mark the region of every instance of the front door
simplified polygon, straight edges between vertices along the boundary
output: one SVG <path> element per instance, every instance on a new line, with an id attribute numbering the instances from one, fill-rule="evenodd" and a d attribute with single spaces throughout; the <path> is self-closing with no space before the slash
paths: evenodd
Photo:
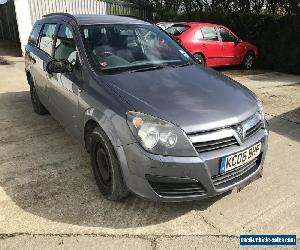
<path id="1" fill-rule="evenodd" d="M 239 63 L 241 59 L 240 58 L 242 53 L 241 52 L 241 48 L 242 50 L 241 44 L 237 42 L 238 38 L 227 29 L 223 27 L 219 27 L 219 31 L 220 37 L 222 41 L 222 51 L 223 61 L 223 65 L 234 65 Z"/>
<path id="2" fill-rule="evenodd" d="M 67 73 L 55 73 L 51 74 L 50 78 L 49 91 L 49 98 L 51 105 L 55 108 L 56 112 L 57 118 L 63 125 L 63 126 L 73 134 L 77 135 L 78 117 L 78 97 L 80 90 L 79 82 L 81 81 L 81 74 L 77 72 L 80 71 L 80 64 L 77 60 L 77 50 L 75 41 L 74 37 L 74 33 L 69 25 L 65 23 L 61 23 L 58 29 L 57 37 L 55 42 L 54 51 L 54 60 L 60 60 L 64 59 L 68 61 L 75 66 L 73 72 Z"/>

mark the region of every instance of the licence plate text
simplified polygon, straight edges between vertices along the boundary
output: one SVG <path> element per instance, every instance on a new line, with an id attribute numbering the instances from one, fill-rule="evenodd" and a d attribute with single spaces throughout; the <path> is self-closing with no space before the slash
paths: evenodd
<path id="1" fill-rule="evenodd" d="M 250 162 L 254 159 L 260 154 L 261 150 L 261 142 L 258 143 L 245 150 L 231 155 L 226 157 L 223 157 L 221 160 L 220 169 L 220 173 L 224 173 L 232 170 L 246 164 L 246 163 Z"/>

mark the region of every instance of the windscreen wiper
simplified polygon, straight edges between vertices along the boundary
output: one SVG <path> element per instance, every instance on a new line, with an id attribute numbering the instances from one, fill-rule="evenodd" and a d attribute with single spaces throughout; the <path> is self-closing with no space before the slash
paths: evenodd
<path id="1" fill-rule="evenodd" d="M 138 69 L 130 71 L 132 72 L 130 73 L 139 72 L 151 71 L 161 69 L 167 67 L 164 65 L 156 65 L 158 66 L 154 66 Z"/>
<path id="2" fill-rule="evenodd" d="M 194 63 L 188 62 L 187 63 L 179 64 L 181 65 L 176 65 L 176 67 L 184 67 L 192 65 L 194 65 Z"/>

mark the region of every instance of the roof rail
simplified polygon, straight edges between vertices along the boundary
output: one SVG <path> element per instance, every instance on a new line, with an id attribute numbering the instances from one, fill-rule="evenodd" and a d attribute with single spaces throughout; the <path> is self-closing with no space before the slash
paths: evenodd
<path id="1" fill-rule="evenodd" d="M 71 18 L 77 23 L 77 20 L 76 19 L 72 14 L 68 13 L 60 12 L 56 12 L 58 13 L 51 13 L 41 16 L 44 17 L 48 17 L 60 15 L 65 16 Z"/>
<path id="2" fill-rule="evenodd" d="M 139 17 L 131 15 L 117 15 L 121 17 L 126 17 L 135 19 L 143 21 L 150 23 L 151 23 L 153 22 L 144 18 Z"/>

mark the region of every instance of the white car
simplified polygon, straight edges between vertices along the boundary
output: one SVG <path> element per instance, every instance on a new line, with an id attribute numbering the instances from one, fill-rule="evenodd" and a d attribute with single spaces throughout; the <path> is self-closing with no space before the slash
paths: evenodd
<path id="1" fill-rule="evenodd" d="M 164 30 L 165 30 L 175 24 L 174 22 L 160 22 L 156 24 L 158 26 Z M 177 25 L 177 22 L 176 23 Z"/>

